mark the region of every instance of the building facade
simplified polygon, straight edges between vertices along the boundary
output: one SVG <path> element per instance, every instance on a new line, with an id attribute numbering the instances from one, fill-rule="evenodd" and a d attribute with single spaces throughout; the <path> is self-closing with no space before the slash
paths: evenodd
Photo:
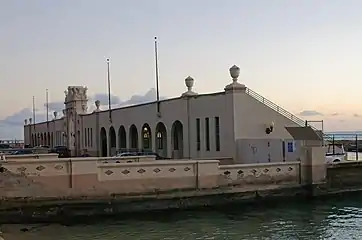
<path id="1" fill-rule="evenodd" d="M 82 86 L 69 86 L 65 94 L 65 106 L 62 118 L 57 118 L 57 113 L 54 113 L 54 120 L 34 124 L 31 119 L 25 120 L 24 133 L 24 142 L 33 146 L 43 145 L 54 146 L 66 146 L 71 150 L 73 155 L 79 155 L 85 151 L 94 156 L 114 156 L 117 151 L 125 149 L 140 149 L 156 152 L 161 156 L 174 158 L 211 159 L 231 158 L 237 163 L 275 162 L 296 160 L 300 143 L 293 140 L 290 134 L 286 131 L 285 126 L 303 126 L 305 122 L 249 89 L 238 81 L 240 70 L 235 64 L 229 71 L 233 81 L 223 89 L 225 91 L 209 94 L 198 94 L 192 91 L 194 80 L 190 76 L 184 80 L 188 90 L 179 97 L 165 100 L 108 110 L 101 110 L 99 101 L 95 102 L 96 110 L 90 113 L 87 112 L 87 88 Z"/>

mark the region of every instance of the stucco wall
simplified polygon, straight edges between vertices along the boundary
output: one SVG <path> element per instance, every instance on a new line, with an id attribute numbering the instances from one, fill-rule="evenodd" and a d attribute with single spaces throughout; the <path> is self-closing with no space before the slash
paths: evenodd
<path id="1" fill-rule="evenodd" d="M 114 155 L 116 150 L 120 148 L 120 139 L 118 133 L 121 126 L 125 127 L 126 135 L 126 148 L 130 148 L 130 128 L 133 124 L 137 128 L 138 148 L 143 149 L 143 139 L 142 127 L 146 124 L 150 127 L 151 139 L 151 145 L 150 150 L 157 151 L 163 157 L 200 159 L 211 158 L 232 158 L 238 163 L 251 163 L 255 156 L 251 156 L 246 149 L 251 143 L 260 149 L 264 149 L 265 142 L 256 143 L 255 140 L 267 140 L 271 142 L 292 139 L 284 126 L 298 126 L 292 120 L 282 115 L 283 110 L 277 106 L 274 110 L 248 94 L 246 91 L 224 92 L 209 94 L 202 94 L 190 97 L 182 97 L 160 101 L 160 114 L 157 113 L 157 103 L 150 103 L 120 108 L 112 110 L 112 122 L 109 121 L 109 111 L 99 111 L 88 114 L 80 114 L 74 122 L 75 137 L 70 138 L 76 142 L 70 142 L 69 147 L 74 150 L 73 153 L 80 154 L 84 148 L 93 156 L 102 156 L 101 129 L 105 128 L 107 147 L 106 151 L 108 156 Z M 66 117 L 47 124 L 42 122 L 33 126 L 25 126 L 25 134 L 29 134 L 29 128 L 33 132 L 46 132 L 49 127 L 51 132 L 53 128 L 60 132 L 65 132 Z M 164 123 L 166 130 L 166 139 L 163 151 L 156 148 L 156 127 L 158 123 Z M 172 127 L 177 120 L 182 124 L 182 139 L 179 151 L 174 149 L 174 141 Z M 220 152 L 216 148 L 215 116 L 219 118 L 220 124 Z M 272 143 L 271 155 L 275 155 L 273 159 L 282 158 L 277 152 L 281 150 L 281 145 Z M 206 139 L 205 118 L 209 118 L 209 135 L 210 149 L 206 149 Z M 200 119 L 200 149 L 197 151 L 197 142 L 196 119 Z M 110 127 L 115 129 L 115 138 L 114 147 L 111 149 Z M 274 128 L 271 134 L 265 134 L 266 125 L 274 122 Z M 293 154 L 289 154 L 288 159 L 296 160 Z M 260 162 L 265 162 L 265 157 L 261 156 L 257 159 L 264 159 Z"/>
<path id="2" fill-rule="evenodd" d="M 292 137 L 285 128 L 285 126 L 299 126 L 288 118 L 247 94 L 245 93 L 236 93 L 233 94 L 235 106 L 234 112 L 235 116 L 235 124 L 234 128 L 235 134 L 235 139 L 250 139 L 254 138 L 258 139 L 262 139 L 266 138 L 271 139 L 292 139 Z M 272 134 L 266 134 L 265 130 L 267 125 L 272 122 L 274 122 L 274 128 Z"/>
<path id="3" fill-rule="evenodd" d="M 234 186 L 239 185 L 243 186 L 252 185 L 263 185 L 278 184 L 298 184 L 300 181 L 300 162 L 292 162 L 284 163 L 280 162 L 278 163 L 252 164 L 244 164 L 224 166 L 220 166 L 220 169 L 222 176 L 220 183 L 220 185 L 229 185 Z"/>
<path id="4" fill-rule="evenodd" d="M 285 184 L 298 183 L 299 179 L 298 163 L 259 164 L 249 165 L 229 165 L 220 166 L 218 160 L 207 160 L 197 161 L 193 160 L 179 161 L 156 161 L 145 158 L 143 162 L 119 163 L 103 159 L 82 158 L 84 159 L 60 159 L 11 161 L 2 163 L 3 171 L 1 178 L 4 187 L 0 187 L 0 197 L 52 197 L 81 196 L 108 196 L 112 194 L 143 194 L 153 192 L 183 189 L 209 189 L 229 185 L 240 185 L 245 186 Z"/>

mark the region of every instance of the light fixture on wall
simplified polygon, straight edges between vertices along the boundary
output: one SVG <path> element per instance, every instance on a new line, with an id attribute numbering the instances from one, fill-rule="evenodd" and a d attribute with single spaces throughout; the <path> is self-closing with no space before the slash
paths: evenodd
<path id="1" fill-rule="evenodd" d="M 269 123 L 271 124 L 266 124 L 266 129 L 265 130 L 266 134 L 271 134 L 273 132 L 274 128 L 274 122 Z"/>

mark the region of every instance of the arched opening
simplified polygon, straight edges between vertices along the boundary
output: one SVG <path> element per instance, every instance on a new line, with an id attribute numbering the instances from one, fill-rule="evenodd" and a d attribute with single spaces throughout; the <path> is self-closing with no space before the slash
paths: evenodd
<path id="1" fill-rule="evenodd" d="M 171 141 L 172 149 L 172 158 L 175 158 L 179 159 L 183 158 L 183 126 L 181 122 L 177 120 L 173 123 L 171 133 L 172 137 Z"/>
<path id="2" fill-rule="evenodd" d="M 52 131 L 51 135 L 51 139 L 50 143 L 51 147 L 54 147 L 54 140 L 53 136 L 54 138 L 53 133 Z"/>
<path id="3" fill-rule="evenodd" d="M 43 137 L 44 137 L 42 145 L 47 145 L 47 134 L 45 133 L 44 132 Z"/>
<path id="4" fill-rule="evenodd" d="M 120 151 L 122 151 L 126 149 L 127 147 L 126 142 L 127 144 L 126 135 L 126 131 L 123 125 L 119 127 L 118 134 L 119 145 L 118 147 Z"/>
<path id="5" fill-rule="evenodd" d="M 38 133 L 36 139 L 36 146 L 39 146 L 40 145 L 40 141 L 41 137 L 40 138 L 40 133 Z"/>
<path id="6" fill-rule="evenodd" d="M 156 134 L 155 141 L 156 151 L 159 156 L 163 157 L 167 157 L 167 131 L 165 125 L 161 122 L 159 122 L 156 126 Z"/>
<path id="7" fill-rule="evenodd" d="M 113 126 L 111 126 L 109 130 L 109 144 L 110 142 L 109 150 L 109 156 L 114 156 L 116 153 L 116 135 L 115 130 Z"/>
<path id="8" fill-rule="evenodd" d="M 102 127 L 100 131 L 101 148 L 101 156 L 103 157 L 107 157 L 107 135 L 106 131 L 104 127 Z"/>
<path id="9" fill-rule="evenodd" d="M 147 123 L 142 126 L 142 146 L 143 150 L 148 151 L 152 151 L 152 140 L 151 129 L 150 127 Z"/>
<path id="10" fill-rule="evenodd" d="M 44 145 L 43 142 L 44 140 L 42 132 L 40 135 L 40 145 Z"/>
<path id="11" fill-rule="evenodd" d="M 138 133 L 137 128 L 134 124 L 132 125 L 131 126 L 129 131 L 130 147 L 132 149 L 138 149 Z"/>

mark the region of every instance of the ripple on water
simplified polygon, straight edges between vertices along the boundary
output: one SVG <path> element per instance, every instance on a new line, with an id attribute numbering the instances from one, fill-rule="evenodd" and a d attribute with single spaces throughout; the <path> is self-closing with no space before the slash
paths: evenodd
<path id="1" fill-rule="evenodd" d="M 187 211 L 171 213 L 154 213 L 131 219 L 118 220 L 110 219 L 98 219 L 92 224 L 80 224 L 72 226 L 53 225 L 38 227 L 26 226 L 32 230 L 28 232 L 19 232 L 25 225 L 6 225 L 2 227 L 5 239 L 30 240 L 85 240 L 108 240 L 112 239 L 133 240 L 204 240 L 208 239 L 217 240 L 238 240 L 242 239 L 253 240 L 263 239 L 268 240 L 317 239 L 362 239 L 362 204 L 356 199 L 326 201 L 300 204 L 292 203 L 288 204 L 262 205 L 253 205 L 231 206 L 226 208 L 203 211 Z"/>

